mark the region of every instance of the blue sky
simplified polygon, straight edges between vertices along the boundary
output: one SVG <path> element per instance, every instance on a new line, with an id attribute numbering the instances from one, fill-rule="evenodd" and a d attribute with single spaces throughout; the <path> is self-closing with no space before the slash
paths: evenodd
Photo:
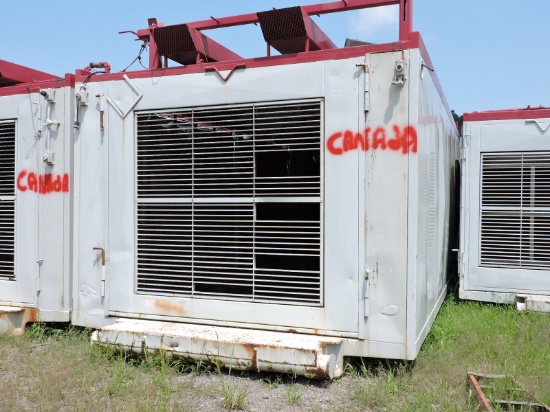
<path id="1" fill-rule="evenodd" d="M 422 34 L 450 107 L 459 113 L 475 111 L 545 105 L 550 107 L 550 0 L 460 0 L 415 0 L 413 27 Z M 140 45 L 131 34 L 119 35 L 118 31 L 145 28 L 149 17 L 155 17 L 167 25 L 265 10 L 321 2 L 313 0 L 214 0 L 190 1 L 96 0 L 92 2 L 77 2 L 22 0 L 4 2 L 2 9 L 3 40 L 0 49 L 0 58 L 58 75 L 84 68 L 91 61 L 108 61 L 116 72 L 125 68 L 137 55 Z M 315 20 L 337 45 L 342 45 L 347 37 L 376 42 L 392 41 L 397 38 L 397 16 L 395 7 L 325 15 Z M 245 57 L 265 56 L 266 47 L 258 26 L 209 31 L 208 35 Z M 137 62 L 131 69 L 139 69 Z"/>

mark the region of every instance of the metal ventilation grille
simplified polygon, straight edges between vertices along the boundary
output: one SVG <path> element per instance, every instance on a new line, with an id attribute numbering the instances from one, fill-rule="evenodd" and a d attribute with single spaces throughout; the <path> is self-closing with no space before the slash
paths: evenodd
<path id="1" fill-rule="evenodd" d="M 258 17 L 265 41 L 268 43 L 275 40 L 294 38 L 302 38 L 307 36 L 306 26 L 305 28 L 303 13 L 301 7 L 297 6 L 280 9 L 261 12 L 257 13 Z"/>
<path id="2" fill-rule="evenodd" d="M 167 115 L 157 114 L 143 115 L 139 116 L 139 123 L 137 165 L 138 197 L 190 197 L 192 192 L 192 144 L 191 135 L 187 130 L 192 127 L 183 121 L 189 114 L 181 111 L 181 120 L 177 120 Z"/>
<path id="3" fill-rule="evenodd" d="M 0 122 L 0 279 L 14 279 L 14 260 L 15 228 L 15 121 L 4 122 Z"/>
<path id="4" fill-rule="evenodd" d="M 481 206 L 481 242 L 480 261 L 481 266 L 538 269 L 550 269 L 550 152 L 532 152 L 528 153 L 482 154 Z"/>
<path id="5" fill-rule="evenodd" d="M 138 283 L 138 290 L 152 292 L 164 292 L 168 287 L 175 293 L 189 293 L 192 289 L 192 279 L 191 275 L 192 267 L 192 209 L 191 204 L 156 204 L 138 204 L 137 215 L 138 219 L 137 246 L 137 261 L 139 270 Z"/>
<path id="6" fill-rule="evenodd" d="M 186 24 L 177 24 L 168 26 L 155 28 L 153 32 L 153 36 L 158 48 L 159 53 L 162 55 L 169 55 L 181 52 L 196 52 L 196 48 L 188 27 Z"/>
<path id="7" fill-rule="evenodd" d="M 278 104 L 262 104 L 181 110 L 138 114 L 137 119 L 137 291 L 142 293 L 197 296 L 321 305 L 321 150 L 321 101 L 307 101 Z"/>
<path id="8" fill-rule="evenodd" d="M 321 116 L 319 102 L 314 104 L 302 105 L 298 112 L 294 106 L 283 105 L 268 107 L 258 107 L 255 111 L 255 128 L 254 132 L 255 154 L 255 196 L 320 196 L 320 132 Z"/>
<path id="9" fill-rule="evenodd" d="M 12 122 L 0 122 L 0 196 L 15 196 L 15 122 L 11 121 Z"/>

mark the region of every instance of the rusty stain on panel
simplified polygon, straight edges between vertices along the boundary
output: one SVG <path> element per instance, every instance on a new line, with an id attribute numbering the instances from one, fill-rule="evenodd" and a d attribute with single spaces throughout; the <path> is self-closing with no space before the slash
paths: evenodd
<path id="1" fill-rule="evenodd" d="M 34 308 L 26 308 L 18 307 L 2 306 L 0 309 L 0 334 L 10 334 L 14 336 L 23 336 L 25 329 L 27 323 L 34 323 L 39 321 L 38 316 L 38 311 Z"/>
<path id="2" fill-rule="evenodd" d="M 185 311 L 184 303 L 182 302 L 178 303 L 172 302 L 168 300 L 155 300 L 154 303 L 155 308 L 156 308 L 164 312 L 177 313 L 175 314 L 183 315 Z"/>
<path id="3" fill-rule="evenodd" d="M 26 308 L 25 311 L 24 321 L 24 325 L 26 325 L 26 323 L 35 323 L 39 321 L 38 317 L 38 313 L 37 309 L 33 308 Z"/>

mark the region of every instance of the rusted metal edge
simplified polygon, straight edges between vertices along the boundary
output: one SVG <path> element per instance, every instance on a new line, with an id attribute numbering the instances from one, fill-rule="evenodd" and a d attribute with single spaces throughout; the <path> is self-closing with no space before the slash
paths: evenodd
<path id="1" fill-rule="evenodd" d="M 0 335 L 9 334 L 15 336 L 20 336 L 24 334 L 26 325 L 28 323 L 38 322 L 38 312 L 36 308 L 21 307 L 13 306 L 0 306 Z"/>
<path id="2" fill-rule="evenodd" d="M 494 412 L 493 409 L 490 404 L 478 382 L 476 375 L 472 373 L 468 373 L 468 380 L 469 386 L 473 387 L 474 390 L 482 405 L 483 409 L 489 412 Z"/>
<path id="3" fill-rule="evenodd" d="M 91 339 L 93 344 L 114 346 L 121 350 L 127 350 L 141 353 L 160 352 L 192 362 L 203 361 L 230 369 L 285 373 L 305 376 L 314 379 L 332 379 L 341 376 L 343 359 L 339 352 L 344 339 L 337 338 L 233 328 L 138 320 L 124 320 L 94 332 Z"/>
<path id="4" fill-rule="evenodd" d="M 532 399 L 534 401 L 517 401 L 497 399 L 493 402 L 502 405 L 526 406 L 535 412 L 550 412 L 550 407 L 545 404 L 536 397 L 530 392 L 525 389 L 515 378 L 507 375 L 499 374 L 487 374 L 472 372 L 468 372 L 468 385 L 474 389 L 483 409 L 489 412 L 495 412 L 491 404 L 484 392 L 482 385 L 480 385 L 478 378 L 495 379 L 503 379 L 507 378 L 511 380 L 517 388 L 523 392 L 527 397 Z"/>

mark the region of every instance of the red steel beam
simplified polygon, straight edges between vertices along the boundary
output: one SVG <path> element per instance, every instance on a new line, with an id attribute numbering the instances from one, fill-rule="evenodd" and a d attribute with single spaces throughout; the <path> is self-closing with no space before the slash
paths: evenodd
<path id="1" fill-rule="evenodd" d="M 399 17 L 400 15 L 399 34 L 399 40 L 404 41 L 408 40 L 411 32 L 412 32 L 412 18 L 413 14 L 412 10 L 413 0 L 400 0 L 399 5 L 400 3 Z"/>
<path id="2" fill-rule="evenodd" d="M 151 30 L 151 35 L 156 44 L 158 54 L 184 65 L 198 63 L 200 59 L 207 62 L 213 61 L 214 62 L 221 61 L 238 60 L 243 58 L 194 28 L 190 27 L 185 24 L 180 24 L 161 27 L 157 27 Z"/>
<path id="3" fill-rule="evenodd" d="M 331 13 L 355 10 L 383 6 L 400 5 L 402 9 L 405 5 L 409 13 L 400 13 L 401 20 L 406 19 L 409 24 L 412 23 L 411 13 L 413 0 L 341 0 L 341 1 L 326 3 L 302 6 L 303 10 L 309 15 L 319 15 Z M 257 13 L 249 13 L 240 15 L 216 18 L 213 17 L 207 20 L 191 22 L 185 24 L 198 30 L 204 30 L 250 24 L 259 23 Z M 143 29 L 138 31 L 138 37 L 142 37 L 148 33 L 150 29 Z"/>
<path id="4" fill-rule="evenodd" d="M 0 86 L 14 85 L 14 84 L 53 80 L 57 79 L 60 77 L 53 75 L 3 60 L 0 60 Z"/>
<path id="5" fill-rule="evenodd" d="M 309 15 L 318 15 L 376 7 L 383 6 L 396 5 L 401 3 L 406 0 L 342 0 L 340 1 L 302 6 L 302 9 Z M 256 13 L 250 13 L 241 15 L 217 18 L 213 18 L 206 20 L 198 21 L 186 24 L 199 30 L 203 30 L 228 27 L 241 25 L 258 23 L 258 18 Z M 412 5 L 412 0 L 407 1 Z"/>
<path id="6" fill-rule="evenodd" d="M 413 0 L 341 0 L 325 3 L 302 6 L 302 10 L 310 16 L 363 9 L 384 6 L 399 5 L 399 41 L 409 40 L 409 37 L 412 32 L 412 18 Z M 250 24 L 255 24 L 259 22 L 257 12 L 239 15 L 219 18 L 213 17 L 207 20 L 197 21 L 185 24 L 189 27 L 198 30 L 206 30 Z M 156 68 L 161 67 L 159 57 L 156 53 L 156 46 L 152 38 L 151 33 L 153 29 L 150 18 L 149 28 L 138 30 L 137 34 L 139 39 L 150 43 L 150 68 Z"/>

